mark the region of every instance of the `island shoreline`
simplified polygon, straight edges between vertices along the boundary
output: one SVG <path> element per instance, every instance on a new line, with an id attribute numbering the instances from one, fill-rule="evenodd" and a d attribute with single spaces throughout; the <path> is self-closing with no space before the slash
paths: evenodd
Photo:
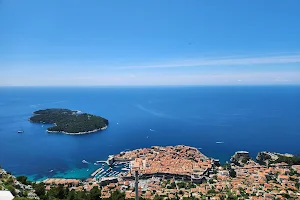
<path id="1" fill-rule="evenodd" d="M 62 133 L 70 135 L 82 135 L 96 132 L 101 131 L 102 131 L 108 128 L 107 124 L 106 126 L 99 129 L 97 129 L 89 131 L 83 132 L 71 133 L 63 131 L 52 131 L 46 130 L 46 132 L 51 133 Z"/>

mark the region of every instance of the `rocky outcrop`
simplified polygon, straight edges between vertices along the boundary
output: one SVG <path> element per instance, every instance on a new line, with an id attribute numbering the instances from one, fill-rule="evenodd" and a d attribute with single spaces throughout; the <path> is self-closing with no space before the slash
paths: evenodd
<path id="1" fill-rule="evenodd" d="M 274 153 L 268 152 L 259 152 L 256 157 L 256 159 L 258 162 L 263 164 L 264 163 L 278 159 L 278 155 L 277 157 Z"/>
<path id="2" fill-rule="evenodd" d="M 300 157 L 294 156 L 295 155 L 285 153 L 285 154 L 278 153 L 272 152 L 259 152 L 256 157 L 256 160 L 261 164 L 272 164 L 281 163 L 285 163 L 289 165 L 298 164 L 300 164 Z"/>
<path id="3" fill-rule="evenodd" d="M 230 161 L 235 164 L 241 166 L 245 165 L 250 159 L 251 161 L 250 155 L 249 157 L 249 152 L 245 151 L 238 151 L 231 157 Z"/>
<path id="4" fill-rule="evenodd" d="M 40 199 L 35 192 L 35 191 L 32 186 L 28 181 L 27 183 L 27 177 L 22 178 L 20 177 L 17 178 L 10 173 L 5 171 L 5 170 L 0 168 L 0 190 L 9 190 L 14 197 L 26 197 L 32 199 Z M 0 199 L 2 199 L 1 196 Z"/>

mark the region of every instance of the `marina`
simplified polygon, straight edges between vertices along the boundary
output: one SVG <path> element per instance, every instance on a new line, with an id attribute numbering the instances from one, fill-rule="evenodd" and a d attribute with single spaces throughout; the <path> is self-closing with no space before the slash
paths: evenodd
<path id="1" fill-rule="evenodd" d="M 102 168 L 100 168 L 98 169 L 90 175 L 93 176 L 93 177 L 100 173 L 104 171 L 104 169 Z"/>
<path id="2" fill-rule="evenodd" d="M 97 161 L 93 164 L 96 165 L 100 165 L 101 162 L 102 164 L 102 166 L 94 171 L 91 175 L 91 177 L 93 177 L 97 180 L 102 180 L 102 178 L 116 178 L 121 172 L 123 173 L 127 173 L 130 169 L 130 163 L 128 162 L 114 162 L 110 165 L 106 164 L 109 162 L 105 161 Z"/>

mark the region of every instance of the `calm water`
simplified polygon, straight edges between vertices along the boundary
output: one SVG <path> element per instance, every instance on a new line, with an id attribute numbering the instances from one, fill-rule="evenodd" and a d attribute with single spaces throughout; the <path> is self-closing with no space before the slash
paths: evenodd
<path id="1" fill-rule="evenodd" d="M 202 87 L 142 88 L 26 88 L 0 88 L 0 166 L 18 175 L 24 174 L 35 180 L 42 178 L 55 176 L 64 177 L 85 178 L 97 167 L 92 164 L 82 164 L 83 159 L 92 163 L 97 160 L 105 160 L 108 155 L 117 153 L 126 149 L 132 149 L 157 145 L 174 145 L 183 144 L 201 148 L 203 153 L 211 157 L 218 158 L 222 161 L 228 160 L 233 153 L 238 150 L 248 150 L 254 157 L 258 151 L 264 150 L 293 153 L 300 153 L 300 86 L 284 86 L 280 87 Z M 28 119 L 33 111 L 46 108 L 65 108 L 74 109 L 106 117 L 110 122 L 109 128 L 105 131 L 87 135 L 76 136 L 59 134 L 49 134 L 45 131 L 47 126 L 29 123 Z M 21 129 L 26 131 L 20 135 L 16 132 Z M 216 141 L 225 142 L 217 145 Z"/>

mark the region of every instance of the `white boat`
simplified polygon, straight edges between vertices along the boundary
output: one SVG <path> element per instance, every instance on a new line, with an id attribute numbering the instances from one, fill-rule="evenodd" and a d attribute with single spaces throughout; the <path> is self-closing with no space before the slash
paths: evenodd
<path id="1" fill-rule="evenodd" d="M 16 132 L 20 133 L 23 133 L 25 131 L 22 130 L 20 130 Z"/>
<path id="2" fill-rule="evenodd" d="M 156 130 L 150 129 L 149 130 L 153 132 Z"/>
<path id="3" fill-rule="evenodd" d="M 82 163 L 87 164 L 89 163 L 85 160 L 82 160 Z"/>
<path id="4" fill-rule="evenodd" d="M 223 144 L 225 142 L 217 141 L 219 142 L 215 142 L 218 144 Z"/>
<path id="5" fill-rule="evenodd" d="M 129 171 L 131 169 L 125 168 L 120 169 L 124 171 Z"/>

